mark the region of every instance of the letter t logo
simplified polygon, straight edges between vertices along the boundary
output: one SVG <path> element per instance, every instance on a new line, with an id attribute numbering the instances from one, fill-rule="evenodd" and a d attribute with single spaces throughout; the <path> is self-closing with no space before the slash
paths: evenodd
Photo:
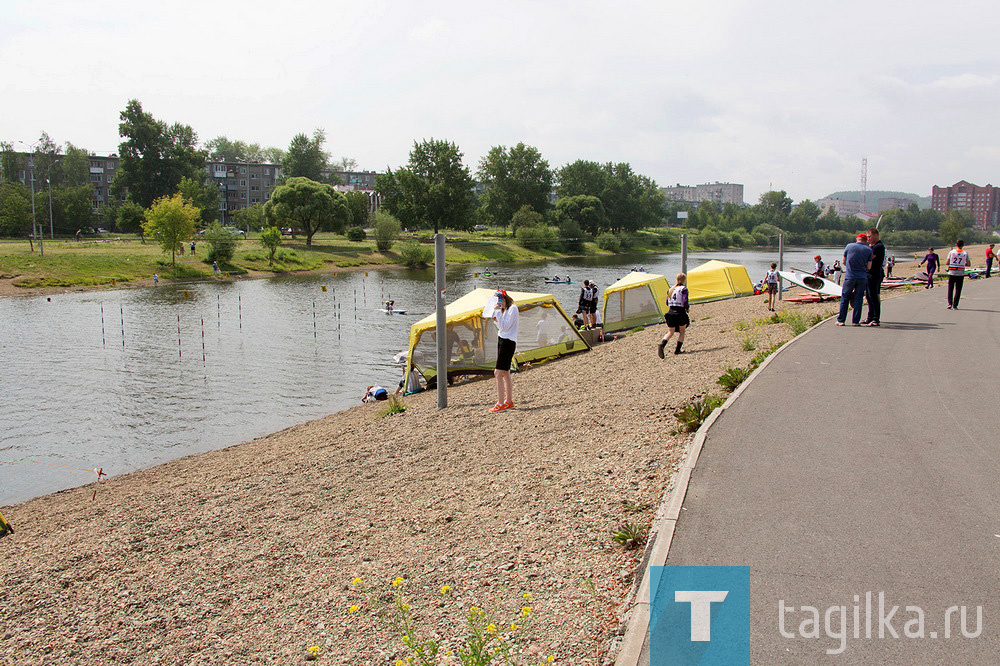
<path id="1" fill-rule="evenodd" d="M 687 602 L 691 604 L 691 641 L 711 641 L 711 620 L 710 611 L 712 602 L 723 602 L 726 598 L 729 591 L 691 591 L 675 590 L 675 602 Z"/>

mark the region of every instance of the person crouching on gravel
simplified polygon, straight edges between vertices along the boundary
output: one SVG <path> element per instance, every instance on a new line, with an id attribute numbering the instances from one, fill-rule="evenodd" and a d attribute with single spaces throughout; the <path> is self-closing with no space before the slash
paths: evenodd
<path id="1" fill-rule="evenodd" d="M 686 273 L 679 273 L 676 277 L 676 285 L 670 290 L 667 302 L 669 310 L 665 318 L 670 331 L 659 343 L 657 349 L 659 358 L 664 359 L 664 349 L 675 332 L 679 333 L 674 355 L 682 353 L 682 345 L 684 340 L 686 327 L 691 323 L 688 314 L 689 309 L 688 290 L 686 286 Z"/>
<path id="2" fill-rule="evenodd" d="M 514 408 L 510 370 L 516 348 L 519 320 L 519 311 L 513 300 L 505 290 L 496 292 L 497 304 L 493 312 L 493 319 L 498 329 L 498 347 L 497 360 L 494 373 L 497 381 L 498 400 L 495 406 L 491 408 L 490 412 L 495 413 Z"/>

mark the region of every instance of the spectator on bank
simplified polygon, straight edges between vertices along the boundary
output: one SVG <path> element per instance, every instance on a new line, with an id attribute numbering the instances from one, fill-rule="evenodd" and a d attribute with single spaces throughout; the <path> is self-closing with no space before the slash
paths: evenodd
<path id="1" fill-rule="evenodd" d="M 858 234 L 856 242 L 849 244 L 845 247 L 844 257 L 845 276 L 842 291 L 840 309 L 837 321 L 837 326 L 845 326 L 848 308 L 853 306 L 852 326 L 861 326 L 861 312 L 867 287 L 868 275 L 868 270 L 871 266 L 873 253 L 871 248 L 868 244 L 868 236 L 863 232 Z"/>

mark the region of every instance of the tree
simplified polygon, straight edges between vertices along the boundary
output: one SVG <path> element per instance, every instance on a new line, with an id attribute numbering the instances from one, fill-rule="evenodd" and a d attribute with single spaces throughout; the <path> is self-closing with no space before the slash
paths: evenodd
<path id="1" fill-rule="evenodd" d="M 374 215 L 374 234 L 376 245 L 376 249 L 381 252 L 387 252 L 392 249 L 393 244 L 398 237 L 401 231 L 401 225 L 398 219 L 383 210 L 377 210 Z"/>
<path id="2" fill-rule="evenodd" d="M 206 183 L 204 178 L 198 180 L 186 177 L 182 177 L 177 190 L 187 201 L 200 210 L 200 218 L 203 226 L 219 220 L 219 211 L 220 193 L 217 185 Z"/>
<path id="3" fill-rule="evenodd" d="M 431 139 L 415 143 L 406 166 L 393 171 L 389 168 L 376 184 L 376 189 L 382 196 L 382 206 L 407 226 L 425 227 L 431 225 L 436 234 L 441 228 L 466 230 L 472 227 L 475 196 L 472 191 L 474 184 L 469 171 L 462 161 L 463 155 L 456 144 L 447 141 Z"/>
<path id="4" fill-rule="evenodd" d="M 197 208 L 186 202 L 179 193 L 172 196 L 162 197 L 156 200 L 146 213 L 143 227 L 145 234 L 150 236 L 160 244 L 162 251 L 171 253 L 171 265 L 175 266 L 176 251 L 182 243 L 193 235 L 195 230 L 195 225 L 200 216 L 200 212 Z"/>
<path id="5" fill-rule="evenodd" d="M 546 210 L 552 187 L 553 175 L 548 163 L 536 148 L 519 143 L 513 147 L 495 146 L 481 159 L 477 174 L 480 183 L 487 187 L 481 198 L 481 213 L 486 223 L 506 227 L 517 210 L 526 205 L 541 213 Z"/>
<path id="6" fill-rule="evenodd" d="M 786 191 L 769 191 L 761 194 L 759 199 L 758 210 L 767 217 L 768 222 L 783 228 L 785 220 L 791 211 L 792 205 L 792 200 L 788 197 Z"/>
<path id="7" fill-rule="evenodd" d="M 262 148 L 258 143 L 248 143 L 238 140 L 234 141 L 225 136 L 219 136 L 207 142 L 204 146 L 208 152 L 207 159 L 211 161 L 232 162 L 267 163 L 280 164 L 284 153 L 281 149 L 272 147 Z"/>
<path id="8" fill-rule="evenodd" d="M 283 174 L 285 178 L 303 177 L 318 182 L 324 182 L 323 171 L 327 168 L 329 154 L 322 149 L 325 142 L 325 131 L 317 128 L 311 138 L 303 133 L 296 134 L 292 139 L 283 159 Z"/>
<path id="9" fill-rule="evenodd" d="M 607 219 L 605 228 L 611 230 L 635 230 L 648 226 L 658 226 L 662 224 L 664 213 L 664 198 L 654 180 L 634 172 L 628 163 L 599 163 L 580 160 L 562 167 L 558 172 L 557 178 L 559 182 L 558 191 L 560 197 L 572 197 L 586 195 L 600 198 L 604 207 Z"/>
<path id="10" fill-rule="evenodd" d="M 337 233 L 342 233 L 349 219 L 350 212 L 345 197 L 331 187 L 304 177 L 291 177 L 273 191 L 271 199 L 264 206 L 265 213 L 269 221 L 301 229 L 306 235 L 306 245 L 311 245 L 313 236 L 324 223 L 329 226 Z"/>
<path id="11" fill-rule="evenodd" d="M 219 222 L 213 222 L 206 230 L 204 236 L 210 247 L 206 261 L 224 264 L 231 262 L 236 248 L 237 240 L 229 230 L 224 229 Z"/>
<path id="12" fill-rule="evenodd" d="M 73 187 L 86 185 L 92 187 L 89 174 L 89 153 L 85 149 L 75 146 L 71 142 L 66 142 L 61 163 L 61 185 Z"/>
<path id="13" fill-rule="evenodd" d="M 967 211 L 961 210 L 950 210 L 944 217 L 939 226 L 939 233 L 942 239 L 945 243 L 950 245 L 963 238 L 974 221 L 971 214 Z"/>
<path id="14" fill-rule="evenodd" d="M 31 227 L 31 212 L 30 193 L 21 183 L 5 182 L 0 184 L 0 236 L 27 236 Z"/>
<path id="15" fill-rule="evenodd" d="M 0 182 L 13 183 L 20 183 L 19 171 L 24 168 L 22 162 L 22 156 L 13 149 L 13 144 L 8 142 L 2 142 L 0 145 L 0 171 Z"/>
<path id="16" fill-rule="evenodd" d="M 532 227 L 544 224 L 544 216 L 537 212 L 530 205 L 525 204 L 513 214 L 511 221 L 512 231 L 516 232 L 522 227 Z"/>
<path id="17" fill-rule="evenodd" d="M 140 101 L 132 99 L 120 115 L 119 133 L 123 140 L 119 145 L 120 162 L 118 171 L 112 184 L 112 192 L 119 197 L 127 191 L 131 199 L 140 205 L 148 208 L 156 200 L 176 192 L 182 178 L 199 179 L 203 177 L 206 153 L 197 149 L 197 134 L 188 126 L 176 123 L 170 127 L 143 110 Z"/>
<path id="18" fill-rule="evenodd" d="M 93 186 L 89 184 L 83 185 L 57 187 L 53 188 L 52 197 L 56 227 L 65 232 L 70 233 L 92 224 L 93 212 Z"/>
<path id="19" fill-rule="evenodd" d="M 588 195 L 600 198 L 606 188 L 607 174 L 599 163 L 590 161 L 579 160 L 564 166 L 558 170 L 556 175 L 558 183 L 557 191 L 560 198 Z"/>
<path id="20" fill-rule="evenodd" d="M 280 231 L 277 227 L 272 226 L 263 230 L 260 235 L 260 244 L 268 251 L 269 266 L 273 265 L 274 257 L 282 239 Z"/>
<path id="21" fill-rule="evenodd" d="M 370 209 L 371 202 L 368 193 L 361 191 L 353 190 L 344 193 L 351 213 L 351 219 L 350 224 L 363 228 L 367 226 L 369 221 Z"/>
<path id="22" fill-rule="evenodd" d="M 799 203 L 787 218 L 786 228 L 789 231 L 797 233 L 806 233 L 814 231 L 817 227 L 817 223 L 820 217 L 820 209 L 816 204 L 807 199 Z"/>
<path id="23" fill-rule="evenodd" d="M 265 228 L 266 224 L 266 217 L 264 211 L 264 204 L 254 204 L 248 207 L 239 209 L 234 213 L 235 220 L 239 228 L 247 230 L 260 230 Z"/>
<path id="24" fill-rule="evenodd" d="M 595 235 L 607 228 L 607 216 L 602 202 L 597 196 L 583 195 L 578 195 L 559 199 L 555 205 L 556 218 L 562 227 L 563 222 L 572 221 L 577 224 L 579 229 L 590 235 Z"/>
<path id="25" fill-rule="evenodd" d="M 116 225 L 118 230 L 127 233 L 139 233 L 143 231 L 143 222 L 145 218 L 145 210 L 139 205 L 129 200 L 124 202 L 117 208 L 116 215 Z"/>

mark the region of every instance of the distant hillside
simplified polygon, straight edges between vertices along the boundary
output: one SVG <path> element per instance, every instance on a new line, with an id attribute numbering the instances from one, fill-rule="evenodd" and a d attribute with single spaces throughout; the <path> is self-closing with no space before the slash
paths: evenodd
<path id="1" fill-rule="evenodd" d="M 868 208 L 872 211 L 876 210 L 877 204 L 879 198 L 901 198 L 912 199 L 917 202 L 918 206 L 921 210 L 930 208 L 931 204 L 931 196 L 922 197 L 913 193 L 894 191 L 870 190 L 867 193 Z M 824 198 L 834 198 L 851 201 L 860 201 L 861 197 L 861 191 L 839 191 L 828 195 Z"/>

